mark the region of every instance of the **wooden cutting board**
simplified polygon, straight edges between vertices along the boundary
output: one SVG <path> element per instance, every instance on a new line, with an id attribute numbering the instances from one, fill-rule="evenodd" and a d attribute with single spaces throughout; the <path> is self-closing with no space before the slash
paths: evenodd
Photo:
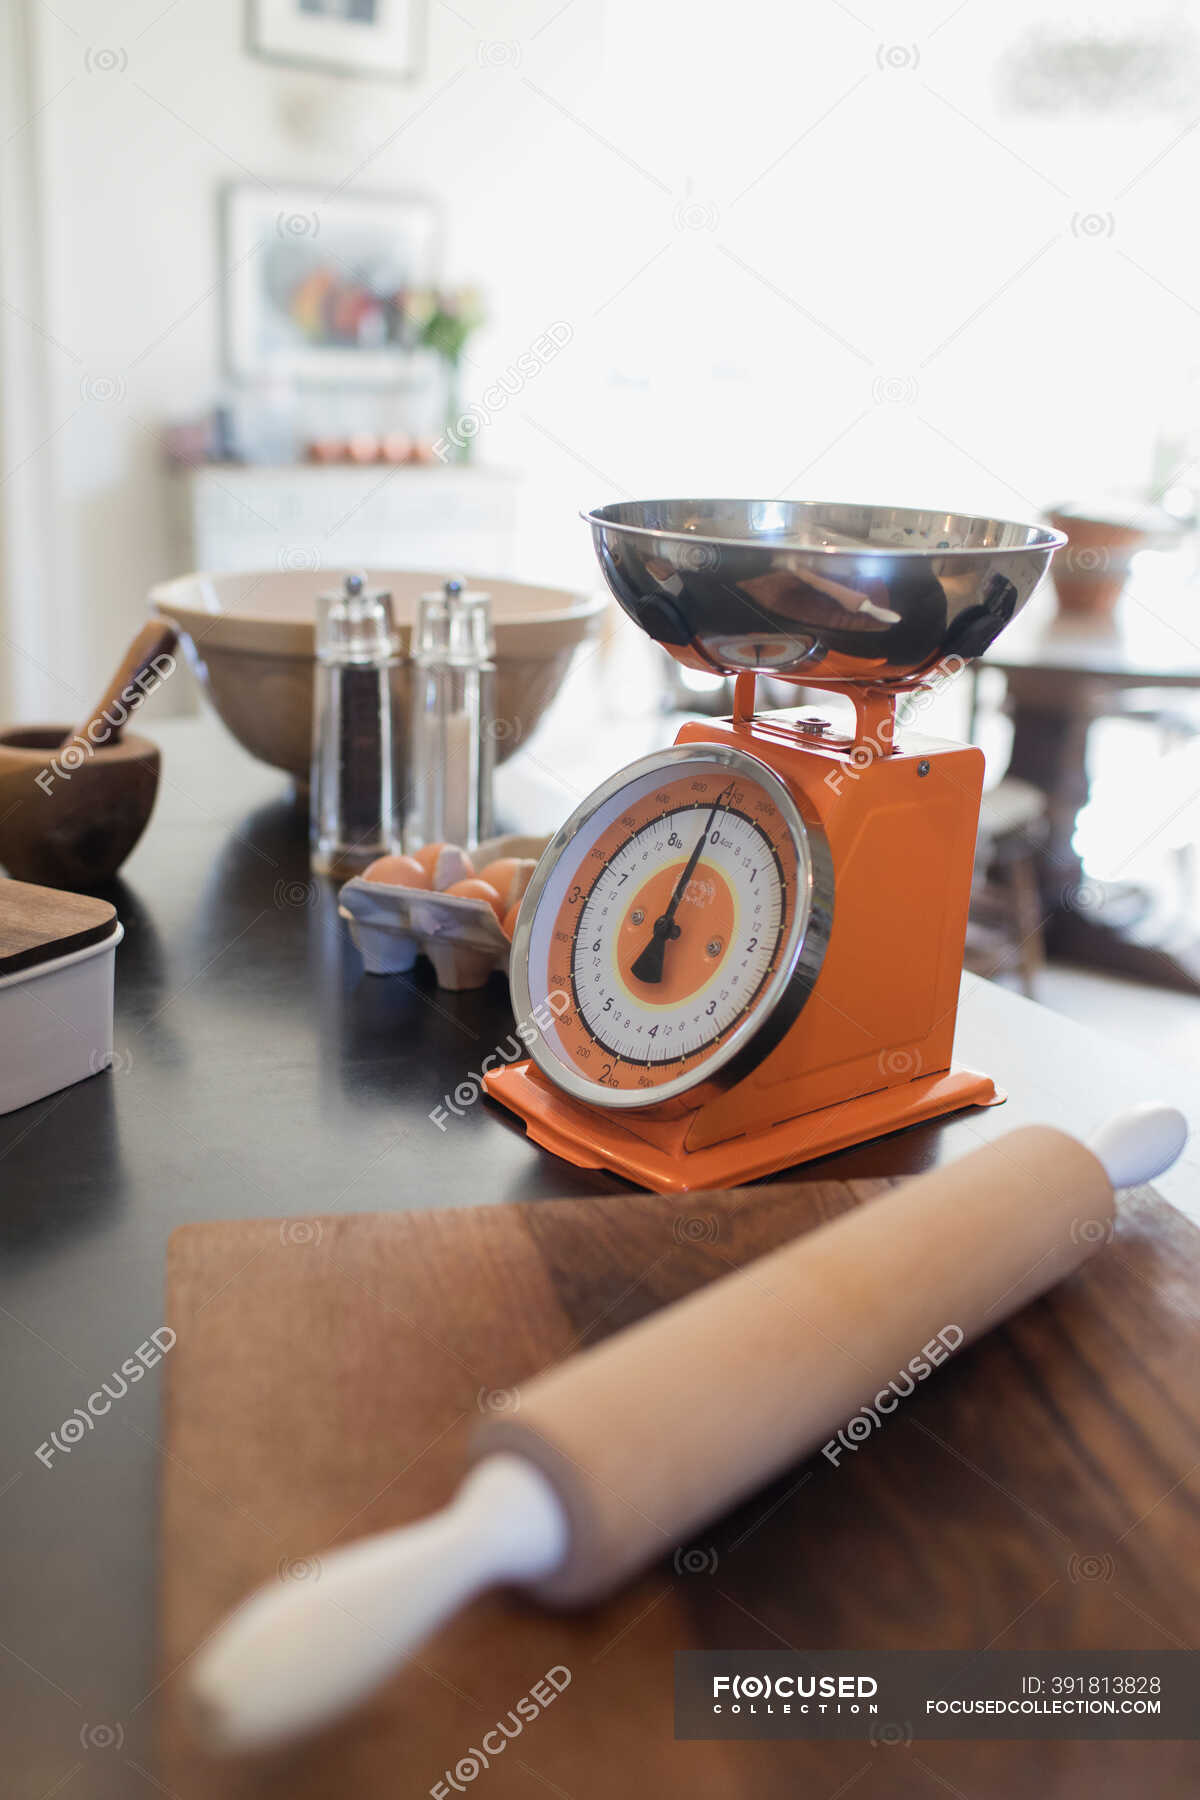
<path id="1" fill-rule="evenodd" d="M 169 1358 L 163 1505 L 163 1779 L 177 1800 L 394 1800 L 445 1785 L 487 1800 L 773 1800 L 777 1797 L 959 1800 L 1122 1800 L 1182 1794 L 1200 1785 L 1200 1745 L 1187 1743 L 676 1743 L 673 1738 L 673 1651 L 683 1648 L 1175 1648 L 1194 1645 L 1200 1602 L 1197 1538 L 1200 1456 L 1196 1411 L 1200 1233 L 1150 1194 L 1126 1205 L 1115 1240 L 1061 1288 L 940 1370 L 853 1456 L 799 1466 L 608 1604 L 581 1615 L 550 1616 L 515 1598 L 479 1601 L 426 1646 L 357 1717 L 293 1753 L 254 1763 L 212 1763 L 192 1742 L 184 1702 L 185 1662 L 230 1606 L 276 1570 L 318 1581 L 321 1549 L 423 1516 L 454 1489 L 470 1424 L 537 1370 L 858 1203 L 876 1203 L 886 1183 L 811 1182 L 668 1200 L 642 1193 L 469 1210 L 189 1225 L 170 1242 L 167 1317 L 179 1339 Z M 571 1671 L 567 1689 L 484 1770 L 470 1760 L 482 1737 L 554 1666 Z M 705 1369 L 696 1368 L 694 1406 L 706 1407 Z"/>

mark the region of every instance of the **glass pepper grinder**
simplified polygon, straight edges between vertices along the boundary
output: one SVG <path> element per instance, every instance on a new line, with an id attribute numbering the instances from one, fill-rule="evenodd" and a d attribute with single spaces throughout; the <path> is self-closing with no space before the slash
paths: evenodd
<path id="1" fill-rule="evenodd" d="M 310 802 L 310 863 L 314 872 L 344 879 L 359 873 L 373 859 L 398 847 L 391 672 L 400 660 L 389 592 L 367 589 L 363 574 L 350 574 L 340 590 L 318 595 Z"/>
<path id="2" fill-rule="evenodd" d="M 488 594 L 468 591 L 460 580 L 448 580 L 440 591 L 421 596 L 413 635 L 411 773 L 410 804 L 405 826 L 405 848 L 411 851 L 434 842 L 452 843 L 469 850 L 492 834 L 492 789 L 494 754 L 494 643 Z"/>

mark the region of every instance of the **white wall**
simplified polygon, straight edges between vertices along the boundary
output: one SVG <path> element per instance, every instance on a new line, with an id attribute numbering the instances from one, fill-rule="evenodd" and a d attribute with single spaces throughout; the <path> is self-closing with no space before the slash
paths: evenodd
<path id="1" fill-rule="evenodd" d="M 1017 112 L 1000 97 L 1010 49 L 1045 13 L 1028 0 L 951 2 L 638 0 L 430 0 L 428 71 L 416 86 L 324 77 L 270 65 L 244 54 L 239 0 L 12 0 L 31 35 L 34 92 L 14 143 L 33 157 L 44 232 L 42 335 L 8 312 L 7 335 L 46 369 L 46 402 L 9 419 L 3 449 L 8 485 L 40 543 L 41 596 L 31 582 L 8 592 L 8 671 L 22 713 L 72 717 L 140 617 L 146 586 L 171 570 L 157 432 L 164 418 L 207 405 L 219 378 L 218 189 L 231 180 L 339 182 L 361 163 L 356 189 L 427 189 L 445 204 L 448 277 L 481 281 L 493 320 L 472 346 L 468 398 L 555 319 L 572 325 L 573 342 L 480 437 L 480 455 L 528 474 L 521 574 L 588 579 L 590 554 L 574 508 L 624 493 L 719 492 L 890 498 L 1023 515 L 1074 491 L 1145 485 L 1156 424 L 1195 354 L 1200 282 L 1194 212 L 1200 132 L 1187 133 L 1195 86 L 1161 81 L 1114 112 Z M 1055 8 L 1055 29 L 1105 17 L 1133 41 L 1161 19 L 1174 31 L 1176 75 L 1194 65 L 1194 49 L 1164 7 L 1153 18 L 1130 0 L 1121 5 Z M 14 244 L 0 240 L 6 297 L 14 293 Z"/>

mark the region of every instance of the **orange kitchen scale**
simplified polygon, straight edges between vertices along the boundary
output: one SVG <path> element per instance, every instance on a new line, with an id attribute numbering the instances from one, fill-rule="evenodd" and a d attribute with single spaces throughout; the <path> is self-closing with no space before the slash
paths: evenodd
<path id="1" fill-rule="evenodd" d="M 606 1169 L 660 1193 L 737 1184 L 944 1113 L 1003 1099 L 990 1077 L 951 1062 L 984 764 L 982 752 L 897 726 L 897 700 L 950 678 L 987 647 L 1031 595 L 1063 535 L 1040 526 L 891 507 L 727 500 L 622 502 L 587 515 L 605 578 L 627 614 L 684 665 L 736 677 L 732 718 L 685 724 L 672 747 L 637 760 L 601 784 L 566 821 L 541 858 L 520 908 L 509 967 L 514 1006 L 531 1058 L 487 1073 L 486 1091 L 520 1117 L 534 1141 L 576 1165 Z M 764 674 L 809 688 L 839 690 L 854 702 L 854 728 L 841 734 L 823 720 L 755 711 L 757 677 Z"/>

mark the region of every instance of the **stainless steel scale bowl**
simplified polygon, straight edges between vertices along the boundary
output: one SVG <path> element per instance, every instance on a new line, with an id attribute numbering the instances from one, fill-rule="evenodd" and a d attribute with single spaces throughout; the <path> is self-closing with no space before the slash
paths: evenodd
<path id="1" fill-rule="evenodd" d="M 871 505 L 730 499 L 668 499 L 614 503 L 585 514 L 607 582 L 629 617 L 682 663 L 729 676 L 749 670 L 802 680 L 888 688 L 911 685 L 951 656 L 969 660 L 982 654 L 1027 602 L 1066 536 L 1048 527 L 950 513 Z"/>

